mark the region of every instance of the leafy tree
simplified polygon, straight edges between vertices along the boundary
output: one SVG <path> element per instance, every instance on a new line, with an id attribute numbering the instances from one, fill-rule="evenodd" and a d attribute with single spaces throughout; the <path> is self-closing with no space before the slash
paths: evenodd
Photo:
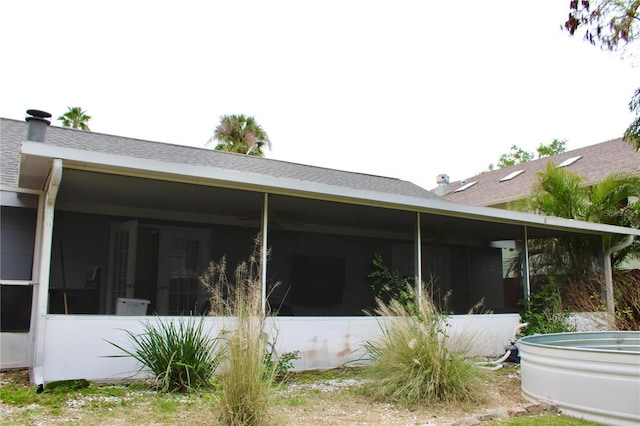
<path id="1" fill-rule="evenodd" d="M 623 50 L 640 38 L 640 0 L 570 0 L 570 12 L 567 20 L 564 24 L 564 28 L 572 35 L 580 30 L 584 30 L 584 38 L 593 45 L 599 45 L 602 49 L 612 51 Z M 623 139 L 640 151 L 640 89 L 638 87 L 629 104 L 630 110 L 636 113 L 636 118 L 626 130 Z"/>
<path id="2" fill-rule="evenodd" d="M 530 195 L 523 200 L 513 204 L 511 208 L 528 211 L 538 214 L 630 227 L 640 227 L 640 202 L 628 202 L 635 197 L 640 197 L 640 176 L 629 173 L 613 173 L 590 187 L 584 185 L 583 178 L 563 168 L 559 168 L 549 162 L 545 172 L 538 172 L 538 182 Z M 557 238 L 532 242 L 531 253 L 535 257 L 534 268 L 541 272 L 551 274 L 569 274 L 587 276 L 596 270 L 595 255 L 600 249 L 598 238 Z M 613 254 L 613 266 L 620 264 L 627 256 L 638 256 L 640 252 L 640 245 L 637 241 L 631 247 Z M 605 250 L 621 241 L 621 236 L 606 236 L 603 243 Z"/>
<path id="3" fill-rule="evenodd" d="M 640 6 L 640 0 L 570 0 L 570 12 L 567 20 L 564 24 L 564 28 L 572 35 L 580 31 L 584 31 L 584 38 L 593 45 L 600 45 L 603 49 L 611 51 L 623 48 L 640 37 L 640 16 L 639 12 Z"/>
<path id="4" fill-rule="evenodd" d="M 497 168 L 499 169 L 530 161 L 534 158 L 534 154 L 523 149 L 514 144 L 511 147 L 511 151 L 500 156 L 497 164 Z M 489 165 L 489 170 L 494 170 L 496 166 L 493 163 Z"/>
<path id="5" fill-rule="evenodd" d="M 271 144 L 267 134 L 257 122 L 253 116 L 240 115 L 224 115 L 220 117 L 220 123 L 216 128 L 213 136 L 209 142 L 218 141 L 213 149 L 217 150 L 244 154 L 248 155 L 263 157 L 264 153 L 263 149 L 265 146 L 270 149 Z"/>
<path id="6" fill-rule="evenodd" d="M 640 151 L 640 87 L 636 91 L 629 104 L 629 108 L 631 111 L 636 113 L 636 118 L 627 129 L 624 135 L 623 140 L 634 146 L 636 150 Z"/>
<path id="7" fill-rule="evenodd" d="M 536 150 L 538 154 L 537 158 L 541 158 L 550 156 L 565 152 L 566 148 L 566 140 L 554 139 L 551 143 L 547 145 L 541 144 L 539 146 Z"/>
<path id="8" fill-rule="evenodd" d="M 91 131 L 87 123 L 92 117 L 87 114 L 85 110 L 84 112 L 81 107 L 68 107 L 68 111 L 62 115 L 57 118 L 57 120 L 61 121 L 63 127 L 68 127 L 82 130 L 87 131 Z"/>
<path id="9" fill-rule="evenodd" d="M 512 145 L 510 153 L 503 154 L 501 155 L 497 164 L 497 168 L 499 169 L 530 161 L 535 158 L 533 152 L 526 151 L 516 145 Z M 537 154 L 537 158 L 542 158 L 564 152 L 566 147 L 566 140 L 554 139 L 549 145 L 540 144 L 536 150 Z M 489 170 L 494 170 L 496 167 L 493 163 L 489 165 Z"/>

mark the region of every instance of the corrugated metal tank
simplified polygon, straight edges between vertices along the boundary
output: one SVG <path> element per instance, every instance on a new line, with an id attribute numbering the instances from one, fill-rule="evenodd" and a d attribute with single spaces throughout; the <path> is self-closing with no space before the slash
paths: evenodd
<path id="1" fill-rule="evenodd" d="M 610 425 L 640 425 L 640 332 L 635 331 L 625 332 L 599 332 L 562 333 L 527 336 L 520 339 L 518 344 L 521 357 L 522 393 L 524 397 L 533 402 L 546 402 L 557 406 L 560 412 L 567 415 Z"/>

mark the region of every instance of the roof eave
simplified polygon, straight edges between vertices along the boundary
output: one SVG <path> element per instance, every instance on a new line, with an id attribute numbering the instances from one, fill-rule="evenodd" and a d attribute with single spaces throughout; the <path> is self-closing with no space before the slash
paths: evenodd
<path id="1" fill-rule="evenodd" d="M 145 178 L 256 191 L 333 201 L 427 213 L 493 222 L 594 234 L 616 234 L 640 236 L 640 230 L 610 225 L 600 224 L 485 207 L 455 203 L 443 200 L 435 200 L 416 197 L 356 189 L 289 178 L 281 178 L 256 173 L 227 169 L 191 165 L 132 157 L 91 151 L 59 147 L 36 142 L 24 141 L 21 148 L 22 162 L 42 168 L 36 174 L 45 180 L 48 172 L 43 166 L 50 163 L 50 159 L 59 158 L 63 160 L 65 168 L 119 174 Z M 20 173 L 26 177 L 26 167 L 20 167 Z"/>

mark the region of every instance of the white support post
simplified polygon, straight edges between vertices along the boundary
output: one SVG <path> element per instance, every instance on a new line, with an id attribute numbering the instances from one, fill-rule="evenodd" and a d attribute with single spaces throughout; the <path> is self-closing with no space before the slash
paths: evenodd
<path id="1" fill-rule="evenodd" d="M 38 323 L 38 304 L 39 296 L 38 292 L 39 288 L 38 283 L 41 267 L 40 263 L 41 255 L 42 239 L 43 227 L 40 225 L 43 224 L 45 199 L 46 194 L 43 192 L 38 195 L 38 199 L 36 219 L 36 225 L 34 243 L 34 249 L 32 263 L 32 273 L 31 277 L 32 283 L 32 297 L 30 323 L 30 333 L 28 347 L 28 364 L 30 371 L 33 367 L 33 362 L 35 350 L 35 344 L 36 326 Z M 33 375 L 31 378 L 33 383 Z"/>
<path id="2" fill-rule="evenodd" d="M 268 247 L 267 239 L 268 225 L 268 208 L 269 194 L 265 192 L 264 197 L 262 212 L 261 237 L 261 274 L 262 296 L 262 310 L 263 314 L 266 314 L 267 295 L 267 269 Z"/>
<path id="3" fill-rule="evenodd" d="M 42 205 L 42 216 L 38 215 L 39 239 L 39 261 L 37 279 L 34 290 L 37 294 L 35 307 L 36 313 L 34 317 L 36 323 L 32 326 L 33 334 L 33 352 L 30 373 L 31 382 L 39 386 L 44 386 L 44 370 L 43 372 L 46 320 L 48 309 L 48 300 L 53 230 L 54 213 L 55 203 L 62 176 L 63 164 L 61 159 L 53 159 L 51 171 L 45 187 L 44 201 Z"/>
<path id="4" fill-rule="evenodd" d="M 528 238 L 528 229 L 526 225 L 523 228 L 523 272 L 524 276 L 523 277 L 524 293 L 525 299 L 528 303 L 530 299 L 530 272 Z"/>
<path id="5" fill-rule="evenodd" d="M 615 318 L 615 306 L 613 292 L 613 271 L 611 259 L 611 253 L 605 252 L 603 258 L 604 268 L 604 278 L 605 300 L 607 311 L 611 316 L 613 318 Z"/>
<path id="6" fill-rule="evenodd" d="M 610 248 L 604 252 L 603 260 L 604 264 L 605 296 L 606 300 L 607 312 L 611 315 L 612 319 L 615 318 L 615 305 L 614 296 L 613 279 L 612 254 L 625 248 L 630 246 L 634 240 L 634 236 L 629 234 L 624 241 Z"/>
<path id="7" fill-rule="evenodd" d="M 415 243 L 414 241 L 415 249 L 415 288 L 416 294 L 418 298 L 418 305 L 420 305 L 422 298 L 422 264 L 421 223 L 421 219 L 420 212 L 416 212 L 416 229 L 414 234 L 415 238 Z"/>

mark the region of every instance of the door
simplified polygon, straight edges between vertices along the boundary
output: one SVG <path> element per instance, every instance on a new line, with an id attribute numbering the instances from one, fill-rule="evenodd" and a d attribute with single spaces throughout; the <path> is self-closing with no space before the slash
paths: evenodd
<path id="1" fill-rule="evenodd" d="M 106 313 L 114 314 L 117 300 L 120 297 L 133 298 L 135 293 L 136 250 L 137 240 L 138 222 L 135 220 L 127 222 L 115 223 L 111 223 L 109 251 L 109 264 L 107 278 L 106 301 Z"/>
<path id="2" fill-rule="evenodd" d="M 200 278 L 206 269 L 210 251 L 210 231 L 205 229 L 186 229 L 173 228 L 160 230 L 160 237 L 158 283 L 156 311 L 158 315 L 177 315 L 195 313 L 200 313 L 206 294 L 200 282 Z"/>

